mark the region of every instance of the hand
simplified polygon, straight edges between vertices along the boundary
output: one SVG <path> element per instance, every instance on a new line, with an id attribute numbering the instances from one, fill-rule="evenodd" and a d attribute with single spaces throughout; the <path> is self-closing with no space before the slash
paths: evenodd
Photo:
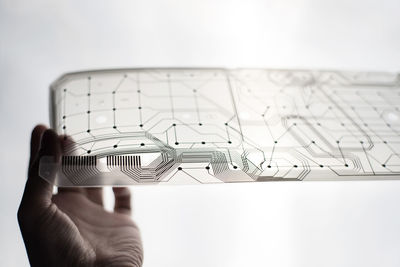
<path id="1" fill-rule="evenodd" d="M 130 192 L 127 188 L 113 188 L 115 199 L 114 212 L 109 212 L 104 209 L 102 201 L 102 188 L 58 188 L 58 193 L 53 196 L 53 186 L 37 175 L 40 156 L 52 156 L 58 161 L 63 148 L 63 141 L 55 132 L 39 125 L 32 131 L 31 146 L 31 156 L 27 182 L 18 213 L 18 219 L 31 266 L 141 266 L 143 258 L 142 245 L 138 228 L 131 219 Z"/>

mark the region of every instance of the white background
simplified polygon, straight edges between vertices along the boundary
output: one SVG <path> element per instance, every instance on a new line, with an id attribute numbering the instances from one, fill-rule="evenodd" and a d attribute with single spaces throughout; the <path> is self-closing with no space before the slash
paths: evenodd
<path id="1" fill-rule="evenodd" d="M 27 266 L 28 263 L 16 219 L 16 212 L 25 182 L 31 128 L 38 122 L 48 123 L 48 84 L 65 72 L 85 69 L 119 67 L 192 66 L 311 68 L 396 71 L 400 70 L 400 1 L 338 1 L 283 0 L 277 1 L 224 1 L 212 0 L 190 1 L 60 1 L 42 0 L 38 1 L 0 0 L 0 186 L 0 261 L 2 266 Z M 347 266 L 400 266 L 400 181 L 383 181 L 379 182 L 272 182 L 268 183 L 186 186 L 150 186 L 133 188 L 134 200 L 134 217 L 141 228 L 144 242 L 145 266 Z"/>

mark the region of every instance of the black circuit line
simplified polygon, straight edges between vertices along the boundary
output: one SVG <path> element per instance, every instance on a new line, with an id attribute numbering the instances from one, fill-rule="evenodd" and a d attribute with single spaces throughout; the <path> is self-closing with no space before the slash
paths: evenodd
<path id="1" fill-rule="evenodd" d="M 198 102 L 198 98 L 196 92 L 197 91 L 193 91 L 195 104 L 195 107 L 198 119 L 198 122 L 201 123 L 200 112 Z"/>
<path id="2" fill-rule="evenodd" d="M 87 110 L 88 122 L 88 128 L 87 126 L 88 131 L 90 128 L 90 117 L 91 101 L 91 78 L 89 75 L 88 80 L 88 94 L 87 92 L 88 100 L 88 106 Z"/>
<path id="3" fill-rule="evenodd" d="M 263 116 L 263 121 L 268 130 L 269 133 L 272 139 L 275 140 L 274 136 L 273 135 L 272 130 L 271 130 L 269 125 L 265 118 Z"/>
<path id="4" fill-rule="evenodd" d="M 141 107 L 141 108 L 137 110 L 139 110 L 140 126 L 141 125 L 143 126 L 142 109 L 144 107 L 142 107 L 141 98 L 141 90 L 140 79 L 139 72 L 137 72 L 137 86 L 138 102 L 138 107 Z"/>
<path id="5" fill-rule="evenodd" d="M 194 176 L 191 175 L 184 170 L 182 169 L 183 170 L 179 170 L 184 173 L 193 179 L 197 181 L 201 184 L 203 184 L 203 182 L 202 182 L 194 177 Z"/>
<path id="6" fill-rule="evenodd" d="M 238 115 L 238 112 L 234 96 L 232 86 L 229 75 L 227 73 L 226 75 L 226 79 L 228 84 L 228 88 L 231 98 L 232 103 L 236 118 L 239 126 L 241 139 L 242 143 L 242 147 L 244 141 L 243 132 L 240 119 Z"/>
<path id="7" fill-rule="evenodd" d="M 64 92 L 64 94 L 63 99 L 64 97 L 63 110 L 63 125 L 66 126 L 66 102 L 67 90 L 65 87 Z M 63 127 L 63 133 L 66 137 L 66 127 Z"/>
<path id="8" fill-rule="evenodd" d="M 340 144 L 341 143 L 337 142 L 337 145 L 343 160 L 345 165 L 347 164 L 346 159 L 344 156 L 344 155 L 340 146 Z"/>
<path id="9" fill-rule="evenodd" d="M 228 129 L 228 125 L 225 125 L 226 132 L 228 141 L 231 141 L 230 136 Z"/>
<path id="10" fill-rule="evenodd" d="M 175 142 L 176 144 L 178 142 L 177 137 L 176 127 L 174 123 L 173 128 L 174 132 Z"/>
<path id="11" fill-rule="evenodd" d="M 275 149 L 276 143 L 274 142 L 272 150 L 269 161 L 269 165 L 271 165 L 272 160 L 274 152 L 275 152 Z"/>
<path id="12" fill-rule="evenodd" d="M 394 155 L 400 157 L 400 154 L 396 153 L 394 153 L 390 155 L 384 163 L 386 166 L 387 163 Z"/>

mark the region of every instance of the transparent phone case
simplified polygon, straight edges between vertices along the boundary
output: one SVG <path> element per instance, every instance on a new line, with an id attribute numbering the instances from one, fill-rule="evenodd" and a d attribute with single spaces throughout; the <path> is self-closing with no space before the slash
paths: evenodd
<path id="1" fill-rule="evenodd" d="M 400 179 L 400 115 L 399 111 L 400 95 L 400 75 L 393 73 L 376 73 L 296 70 L 240 69 L 129 69 L 90 71 L 66 74 L 53 83 L 50 90 L 51 127 L 67 140 L 64 153 L 59 161 L 47 156 L 41 159 L 39 171 L 41 176 L 59 186 L 86 186 L 152 184 L 184 184 L 240 182 L 323 180 L 386 179 Z"/>

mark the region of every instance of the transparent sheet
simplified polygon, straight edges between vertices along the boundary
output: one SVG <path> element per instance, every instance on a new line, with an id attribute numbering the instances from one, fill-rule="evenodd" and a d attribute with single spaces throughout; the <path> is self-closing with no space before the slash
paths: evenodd
<path id="1" fill-rule="evenodd" d="M 353 72 L 292 70 L 240 69 L 122 69 L 118 70 L 90 71 L 66 74 L 51 85 L 51 125 L 58 134 L 66 136 L 71 140 L 59 163 L 48 157 L 41 158 L 40 175 L 60 186 L 90 186 L 146 184 L 185 184 L 272 181 L 383 179 L 400 179 L 400 111 L 400 80 L 398 74 Z"/>

